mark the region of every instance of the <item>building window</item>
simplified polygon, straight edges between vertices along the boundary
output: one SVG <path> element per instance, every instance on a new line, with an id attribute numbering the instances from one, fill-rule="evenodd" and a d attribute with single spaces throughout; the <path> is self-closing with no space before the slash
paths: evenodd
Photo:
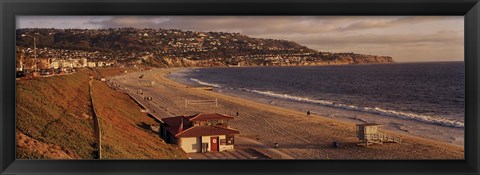
<path id="1" fill-rule="evenodd" d="M 213 125 L 211 126 L 217 125 L 218 121 L 219 120 L 210 120 L 209 123 L 209 125 Z"/>

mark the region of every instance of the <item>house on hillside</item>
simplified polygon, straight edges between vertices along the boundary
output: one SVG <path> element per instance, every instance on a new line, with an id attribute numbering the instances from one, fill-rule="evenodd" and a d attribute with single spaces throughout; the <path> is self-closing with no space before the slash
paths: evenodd
<path id="1" fill-rule="evenodd" d="M 52 59 L 48 58 L 39 58 L 37 63 L 38 67 L 38 69 L 46 70 L 51 68 L 51 65 Z"/>
<path id="2" fill-rule="evenodd" d="M 233 117 L 216 113 L 212 114 L 204 114 L 200 113 L 192 116 L 181 116 L 166 118 L 162 119 L 163 123 L 161 124 L 160 131 L 161 136 L 169 143 L 177 144 L 181 148 L 187 153 L 202 152 L 214 152 L 234 149 L 234 135 L 240 132 L 229 127 L 228 123 Z"/>
<path id="3" fill-rule="evenodd" d="M 87 67 L 92 68 L 96 67 L 96 62 L 87 62 Z"/>

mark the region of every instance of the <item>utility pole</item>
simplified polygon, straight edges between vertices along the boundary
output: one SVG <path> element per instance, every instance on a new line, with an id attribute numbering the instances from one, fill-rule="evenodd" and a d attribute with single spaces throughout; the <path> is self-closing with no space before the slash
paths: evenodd
<path id="1" fill-rule="evenodd" d="M 29 35 L 25 34 L 20 35 L 23 37 L 32 37 L 34 42 L 33 41 L 34 51 L 34 64 L 35 62 L 34 68 L 34 72 L 38 72 L 38 66 L 37 53 L 36 42 L 37 38 L 35 37 L 39 34 L 37 33 L 35 33 L 34 36 Z"/>

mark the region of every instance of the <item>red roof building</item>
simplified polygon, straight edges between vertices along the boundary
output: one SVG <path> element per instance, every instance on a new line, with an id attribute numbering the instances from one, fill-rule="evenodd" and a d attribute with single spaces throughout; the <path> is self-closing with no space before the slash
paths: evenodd
<path id="1" fill-rule="evenodd" d="M 212 114 L 204 114 L 200 113 L 192 116 L 181 116 L 166 118 L 162 119 L 163 123 L 161 126 L 161 134 L 167 142 L 178 144 L 186 153 L 199 152 L 222 151 L 232 149 L 234 148 L 234 135 L 240 132 L 229 127 L 228 121 L 233 119 L 233 117 L 216 113 Z"/>

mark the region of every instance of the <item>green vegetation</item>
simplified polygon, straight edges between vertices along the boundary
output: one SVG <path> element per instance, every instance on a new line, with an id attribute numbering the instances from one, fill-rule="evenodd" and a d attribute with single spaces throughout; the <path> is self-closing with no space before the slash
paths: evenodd
<path id="1" fill-rule="evenodd" d="M 95 159 L 95 140 L 89 95 L 89 75 L 96 75 L 92 70 L 84 69 L 71 75 L 57 76 L 17 81 L 17 96 L 16 100 L 17 120 L 17 132 L 24 134 L 29 138 L 17 134 L 17 146 L 16 153 L 18 159 L 47 159 L 56 158 L 60 155 L 70 158 Z M 150 128 L 145 126 L 158 126 L 157 122 L 140 111 L 140 107 L 126 94 L 112 90 L 103 82 L 94 79 L 92 89 L 94 93 L 95 107 L 99 117 L 102 136 L 102 158 L 111 159 L 164 159 L 187 158 L 186 153 L 176 146 L 167 144 Z M 132 68 L 119 69 L 114 67 L 98 71 L 106 76 L 111 76 L 120 74 L 127 70 L 131 72 L 137 70 Z"/>
<path id="2" fill-rule="evenodd" d="M 49 159 L 46 156 L 41 154 L 34 150 L 30 150 L 22 148 L 18 148 L 17 146 L 16 153 L 16 158 L 19 159 Z"/>
<path id="3" fill-rule="evenodd" d="M 323 52 L 308 48 L 292 41 L 260 38 L 254 38 L 238 33 L 185 31 L 173 29 L 142 29 L 126 28 L 104 29 L 48 29 L 29 28 L 25 29 L 16 29 L 17 54 L 23 55 L 27 58 L 32 58 L 33 54 L 26 49 L 32 47 L 31 37 L 20 37 L 24 34 L 31 35 L 38 33 L 38 48 L 44 48 L 39 51 L 39 57 L 62 58 L 87 58 L 91 61 L 110 61 L 114 60 L 120 63 L 141 64 L 149 66 L 162 67 L 197 66 L 208 66 L 249 65 L 253 66 L 262 65 L 294 65 L 342 63 L 347 64 L 376 63 L 387 63 L 394 62 L 391 57 L 348 53 L 339 53 Z M 171 63 L 172 59 L 180 59 L 182 63 Z"/>
<path id="4" fill-rule="evenodd" d="M 42 142 L 53 144 L 74 152 L 84 159 L 92 159 L 94 150 L 92 146 L 95 142 L 93 132 L 93 128 L 89 104 L 88 89 L 89 71 L 84 70 L 72 75 L 51 77 L 17 81 L 16 87 L 17 93 L 16 103 L 17 117 L 17 129 L 23 133 Z M 17 151 L 18 155 L 31 156 L 33 154 L 25 154 Z"/>
<path id="5" fill-rule="evenodd" d="M 213 53 L 204 54 L 193 50 L 199 58 L 203 59 L 221 56 L 225 56 L 249 54 L 267 54 L 315 52 L 316 51 L 291 41 L 272 39 L 254 38 L 237 33 L 211 32 L 202 33 L 191 31 L 186 31 L 171 29 L 138 29 L 132 28 L 98 29 L 42 29 L 35 28 L 31 29 L 17 29 L 17 46 L 24 47 L 31 47 L 31 38 L 21 37 L 21 34 L 30 33 L 28 34 L 38 33 L 38 47 L 42 48 L 45 47 L 59 49 L 107 52 L 117 56 L 122 55 L 127 57 L 132 53 L 137 53 L 146 51 L 150 52 L 183 48 L 177 42 L 182 45 L 199 44 L 198 47 L 209 48 L 217 47 L 219 49 L 211 50 Z M 283 48 L 284 49 L 274 51 L 267 48 Z M 253 48 L 251 45 L 257 45 L 263 49 Z M 217 44 L 222 42 L 222 46 Z"/>
<path id="6" fill-rule="evenodd" d="M 95 80 L 92 84 L 96 110 L 100 121 L 100 125 L 102 136 L 102 159 L 174 159 L 187 158 L 186 153 L 176 146 L 165 143 L 156 133 L 151 130 L 151 126 L 159 126 L 158 122 L 151 118 L 145 113 L 140 112 L 140 107 L 127 95 L 123 93 L 115 91 L 110 88 L 103 82 Z M 106 71 L 99 70 L 101 73 L 112 72 L 112 70 Z"/>

